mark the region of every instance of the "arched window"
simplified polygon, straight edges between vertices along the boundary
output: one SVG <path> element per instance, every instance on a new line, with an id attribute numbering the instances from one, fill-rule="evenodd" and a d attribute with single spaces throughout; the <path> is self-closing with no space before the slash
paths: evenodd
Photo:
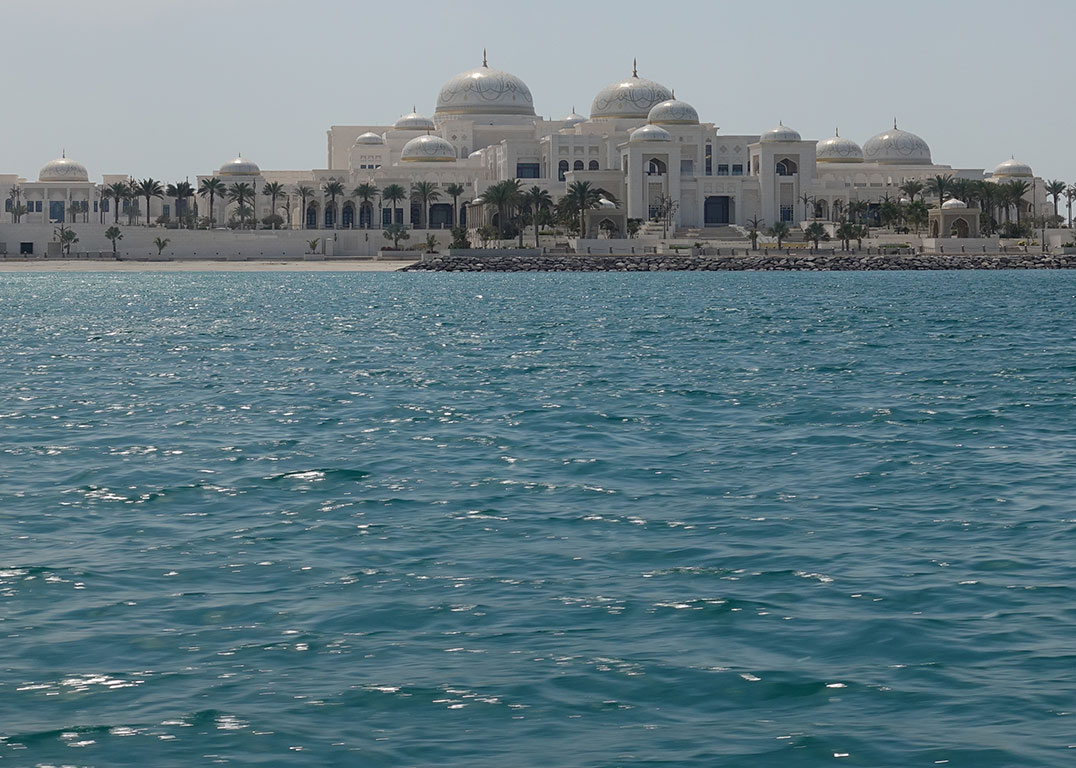
<path id="1" fill-rule="evenodd" d="M 582 160 L 576 160 L 573 165 L 573 170 L 579 171 L 584 169 L 584 164 Z"/>
<path id="2" fill-rule="evenodd" d="M 569 163 L 565 160 L 561 160 L 558 165 L 558 178 L 561 182 L 565 180 L 565 175 L 569 168 Z"/>
<path id="3" fill-rule="evenodd" d="M 786 158 L 776 162 L 775 169 L 776 175 L 781 176 L 789 176 L 794 175 L 797 171 L 797 164 L 792 160 Z"/>
<path id="4" fill-rule="evenodd" d="M 648 175 L 664 175 L 667 169 L 666 164 L 660 160 L 655 158 L 648 161 Z"/>
<path id="5" fill-rule="evenodd" d="M 590 160 L 588 170 L 595 171 L 599 170 L 599 164 L 597 160 Z"/>

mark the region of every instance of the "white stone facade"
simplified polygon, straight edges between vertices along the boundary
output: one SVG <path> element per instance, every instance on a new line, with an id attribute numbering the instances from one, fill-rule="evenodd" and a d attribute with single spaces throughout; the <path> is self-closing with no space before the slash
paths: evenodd
<path id="1" fill-rule="evenodd" d="M 619 202 L 629 218 L 650 220 L 661 197 L 676 200 L 675 225 L 684 229 L 743 225 L 755 218 L 768 225 L 781 220 L 794 224 L 807 219 L 831 219 L 851 201 L 901 197 L 900 186 L 910 179 L 927 180 L 942 173 L 972 179 L 1024 178 L 1032 184 L 1024 204 L 1029 212 L 1048 210 L 1042 181 L 1020 162 L 1006 161 L 991 175 L 980 169 L 958 169 L 935 163 L 924 139 L 894 126 L 860 144 L 846 138 L 806 139 L 785 125 L 757 135 L 725 135 L 665 86 L 639 76 L 638 71 L 597 91 L 588 119 L 573 113 L 563 120 L 548 120 L 535 115 L 531 91 L 521 79 L 483 64 L 450 78 L 438 93 L 432 118 L 413 111 L 391 124 L 333 125 L 328 131 L 326 169 L 267 171 L 240 157 L 190 181 L 195 187 L 214 175 L 229 185 L 242 182 L 254 188 L 252 203 L 259 219 L 273 213 L 271 200 L 262 192 L 267 182 L 279 182 L 288 194 L 276 203 L 289 228 L 333 229 L 378 228 L 394 220 L 413 227 L 446 228 L 466 217 L 467 206 L 495 181 L 519 177 L 524 187 L 539 186 L 557 200 L 571 181 L 588 180 Z M 36 182 L 0 174 L 0 198 L 10 214 L 13 186 L 28 209 L 23 221 L 40 224 L 64 220 L 108 225 L 116 216 L 113 203 L 100 194 L 106 185 L 125 176 L 107 177 L 95 184 L 82 166 L 64 157 L 45 166 Z M 428 211 L 406 199 L 390 209 L 381 197 L 364 201 L 353 193 L 361 185 L 400 185 L 408 194 L 416 181 L 435 184 L 439 195 Z M 167 198 L 150 200 L 149 220 L 176 213 L 176 201 Z M 218 198 L 213 216 L 218 227 L 235 213 L 235 204 Z M 344 186 L 334 202 L 324 191 L 327 181 Z M 454 183 L 466 190 L 453 202 L 444 189 Z M 209 215 L 207 197 L 192 200 L 202 217 Z M 313 191 L 303 204 L 295 190 L 303 185 Z"/>

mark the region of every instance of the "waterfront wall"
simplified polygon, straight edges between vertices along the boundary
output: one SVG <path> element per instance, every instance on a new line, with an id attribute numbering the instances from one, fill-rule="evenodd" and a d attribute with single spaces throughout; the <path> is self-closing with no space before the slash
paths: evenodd
<path id="1" fill-rule="evenodd" d="M 580 255 L 552 254 L 526 257 L 500 254 L 462 257 L 435 255 L 425 261 L 405 267 L 403 271 L 482 272 L 609 271 L 855 271 L 878 270 L 1049 269 L 1076 268 L 1076 255 L 1054 255 L 1039 253 L 985 254 L 954 253 L 936 254 L 872 254 L 849 252 L 830 253 L 780 253 L 731 256 L 698 256 L 667 254 L 631 255 Z"/>
<path id="2" fill-rule="evenodd" d="M 235 260 L 280 258 L 287 259 L 303 259 L 308 257 L 308 240 L 319 239 L 316 258 L 375 259 L 379 250 L 390 244 L 379 230 L 284 230 L 277 231 L 174 230 L 157 227 L 122 226 L 123 238 L 117 242 L 117 256 L 121 259 L 157 259 L 158 250 L 153 241 L 159 237 L 170 241 L 159 258 L 180 260 L 185 259 Z M 55 236 L 56 226 L 47 224 L 0 223 L 0 258 L 19 258 L 23 243 L 32 244 L 32 258 L 60 258 L 59 245 Z M 70 225 L 80 241 L 71 248 L 71 257 L 112 258 L 112 244 L 104 235 L 107 226 L 92 223 Z M 402 251 L 395 257 L 406 260 L 421 258 L 420 251 Z M 412 232 L 412 239 L 400 245 L 415 245 L 426 237 L 427 232 Z M 451 234 L 433 231 L 440 244 L 447 246 Z"/>

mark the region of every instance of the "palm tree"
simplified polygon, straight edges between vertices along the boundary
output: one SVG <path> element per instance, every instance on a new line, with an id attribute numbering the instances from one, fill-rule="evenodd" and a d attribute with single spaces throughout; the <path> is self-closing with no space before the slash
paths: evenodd
<path id="1" fill-rule="evenodd" d="M 806 237 L 814 243 L 814 248 L 816 251 L 819 245 L 819 241 L 823 240 L 828 241 L 830 238 L 825 226 L 820 222 L 815 221 L 809 224 L 804 230 Z"/>
<path id="2" fill-rule="evenodd" d="M 924 191 L 924 184 L 917 180 L 912 179 L 905 182 L 899 187 L 900 191 L 908 197 L 910 202 L 915 202 L 916 196 L 920 194 Z"/>
<path id="3" fill-rule="evenodd" d="M 906 214 L 907 221 L 915 227 L 915 233 L 918 237 L 921 228 L 928 220 L 929 215 L 927 206 L 921 199 L 908 204 Z"/>
<path id="4" fill-rule="evenodd" d="M 549 192 L 536 185 L 522 194 L 522 202 L 530 209 L 535 231 L 535 247 L 540 248 L 539 233 L 539 213 L 544 210 L 548 210 L 552 206 L 553 202 Z"/>
<path id="5" fill-rule="evenodd" d="M 247 200 L 252 199 L 254 191 L 253 187 L 246 182 L 236 182 L 227 188 L 226 194 L 228 198 L 236 204 L 241 228 L 245 225 L 245 220 L 250 210 L 246 205 Z"/>
<path id="6" fill-rule="evenodd" d="M 174 184 L 169 184 L 166 189 L 166 195 L 176 200 L 176 208 L 175 212 L 177 221 L 181 228 L 183 219 L 186 214 L 186 200 L 195 194 L 194 190 L 189 182 L 185 181 Z"/>
<path id="7" fill-rule="evenodd" d="M 277 201 L 279 197 L 285 194 L 285 190 L 283 184 L 276 182 L 267 182 L 263 187 L 262 194 L 270 197 L 272 206 L 271 211 L 271 216 L 276 216 L 277 206 Z M 272 228 L 277 229 L 276 219 L 274 217 Z"/>
<path id="8" fill-rule="evenodd" d="M 752 250 L 757 250 L 757 244 L 758 238 L 764 224 L 763 220 L 757 217 L 753 217 L 747 221 L 747 227 L 748 235 L 751 241 Z"/>
<path id="9" fill-rule="evenodd" d="M 330 198 L 330 203 L 333 213 L 332 217 L 333 225 L 333 229 L 338 229 L 338 218 L 335 205 L 337 197 L 345 194 L 345 188 L 343 183 L 334 179 L 331 179 L 323 184 L 322 188 L 322 192 Z"/>
<path id="10" fill-rule="evenodd" d="M 1071 185 L 1066 188 L 1064 194 L 1066 198 L 1068 214 L 1068 225 L 1071 230 L 1072 227 L 1072 207 L 1074 199 L 1076 199 L 1076 185 Z"/>
<path id="11" fill-rule="evenodd" d="M 422 210 L 423 229 L 429 229 L 429 205 L 441 197 L 439 192 L 436 183 L 428 181 L 412 182 L 411 191 L 411 195 L 412 199 L 418 202 Z"/>
<path id="12" fill-rule="evenodd" d="M 112 244 L 112 251 L 115 258 L 117 251 L 116 242 L 124 237 L 118 226 L 113 225 L 107 229 L 104 234 L 106 238 L 110 240 Z"/>
<path id="13" fill-rule="evenodd" d="M 601 193 L 589 181 L 573 181 L 568 187 L 566 196 L 569 200 L 571 206 L 579 212 L 579 225 L 580 239 L 586 239 L 585 220 L 585 211 L 600 206 Z"/>
<path id="14" fill-rule="evenodd" d="M 789 235 L 790 231 L 789 225 L 783 221 L 777 221 L 774 225 L 769 228 L 767 234 L 777 239 L 777 249 L 780 250 L 784 239 Z"/>
<path id="15" fill-rule="evenodd" d="M 170 239 L 166 238 L 157 237 L 154 241 L 155 246 L 158 248 L 158 257 L 162 254 L 164 249 L 170 244 Z"/>
<path id="16" fill-rule="evenodd" d="M 150 226 L 150 206 L 152 197 L 162 198 L 164 194 L 164 190 L 159 182 L 151 178 L 147 178 L 133 184 L 133 188 L 135 195 L 146 199 L 146 208 L 147 226 Z"/>
<path id="17" fill-rule="evenodd" d="M 372 212 L 372 202 L 379 194 L 379 190 L 376 184 L 365 182 L 360 184 L 353 190 L 352 195 L 360 200 L 360 224 L 361 222 L 361 211 L 363 206 L 370 205 L 371 214 L 366 228 L 371 228 L 372 221 L 373 217 Z"/>
<path id="18" fill-rule="evenodd" d="M 953 184 L 954 178 L 950 173 L 943 175 L 937 175 L 932 179 L 929 180 L 927 186 L 929 191 L 938 198 L 938 206 L 940 209 L 945 200 L 946 196 L 948 195 Z"/>
<path id="19" fill-rule="evenodd" d="M 974 183 L 970 179 L 956 178 L 950 184 L 950 196 L 959 200 L 970 206 L 971 204 L 972 186 Z"/>
<path id="20" fill-rule="evenodd" d="M 465 187 L 457 183 L 451 183 L 446 186 L 445 191 L 453 200 L 453 227 L 458 226 L 459 220 L 457 213 L 457 206 L 458 198 L 466 192 Z"/>
<path id="21" fill-rule="evenodd" d="M 813 212 L 809 211 L 809 206 L 813 203 L 814 199 L 809 193 L 805 192 L 798 198 L 804 205 L 804 220 L 813 218 Z"/>
<path id="22" fill-rule="evenodd" d="M 498 238 L 503 240 L 506 236 L 505 228 L 511 209 L 519 204 L 521 196 L 521 182 L 517 179 L 507 179 L 496 183 L 487 188 L 483 194 L 484 203 L 494 206 L 497 210 L 498 218 Z"/>
<path id="23" fill-rule="evenodd" d="M 395 211 L 398 204 L 407 198 L 407 191 L 401 184 L 389 184 L 382 190 L 381 195 L 382 200 L 390 204 L 390 223 L 396 223 L 395 218 Z"/>
<path id="24" fill-rule="evenodd" d="M 848 221 L 842 221 L 835 231 L 835 236 L 842 242 L 842 250 L 848 250 L 850 247 L 850 240 L 856 237 L 859 228 L 854 224 Z"/>
<path id="25" fill-rule="evenodd" d="M 1044 189 L 1047 195 L 1053 197 L 1054 216 L 1056 221 L 1059 215 L 1058 210 L 1059 197 L 1066 192 L 1067 186 L 1064 181 L 1056 180 L 1050 180 L 1045 185 Z"/>
<path id="26" fill-rule="evenodd" d="M 307 200 L 316 194 L 315 190 L 311 187 L 306 185 L 298 185 L 295 190 L 295 194 L 300 198 L 301 202 L 301 214 L 300 212 L 301 228 L 307 228 Z"/>
<path id="27" fill-rule="evenodd" d="M 209 227 L 212 228 L 214 222 L 215 204 L 215 198 L 219 195 L 223 197 L 226 193 L 226 187 L 224 182 L 220 178 L 214 177 L 201 180 L 198 192 L 198 195 L 202 197 L 209 196 Z"/>
<path id="28" fill-rule="evenodd" d="M 1010 191 L 1012 202 L 1015 207 L 1016 213 L 1016 225 L 1020 226 L 1020 210 L 1024 195 L 1031 189 L 1030 183 L 1019 179 L 1014 179 L 1004 184 Z"/>
<path id="29" fill-rule="evenodd" d="M 114 224 L 118 224 L 118 220 L 120 205 L 121 201 L 126 198 L 129 188 L 127 184 L 122 182 L 116 182 L 105 186 L 101 193 L 103 198 L 113 200 L 115 204 L 114 209 Z"/>

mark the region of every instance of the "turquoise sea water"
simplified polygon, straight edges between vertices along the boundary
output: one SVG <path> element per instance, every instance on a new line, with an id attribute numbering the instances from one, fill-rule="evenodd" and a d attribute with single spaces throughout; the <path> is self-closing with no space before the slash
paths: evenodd
<path id="1" fill-rule="evenodd" d="M 25 766 L 854 766 L 1063 766 L 1076 759 L 1076 274 L 1055 272 L 459 275 L 427 274 L 4 274 L 0 292 L 0 765 Z"/>

